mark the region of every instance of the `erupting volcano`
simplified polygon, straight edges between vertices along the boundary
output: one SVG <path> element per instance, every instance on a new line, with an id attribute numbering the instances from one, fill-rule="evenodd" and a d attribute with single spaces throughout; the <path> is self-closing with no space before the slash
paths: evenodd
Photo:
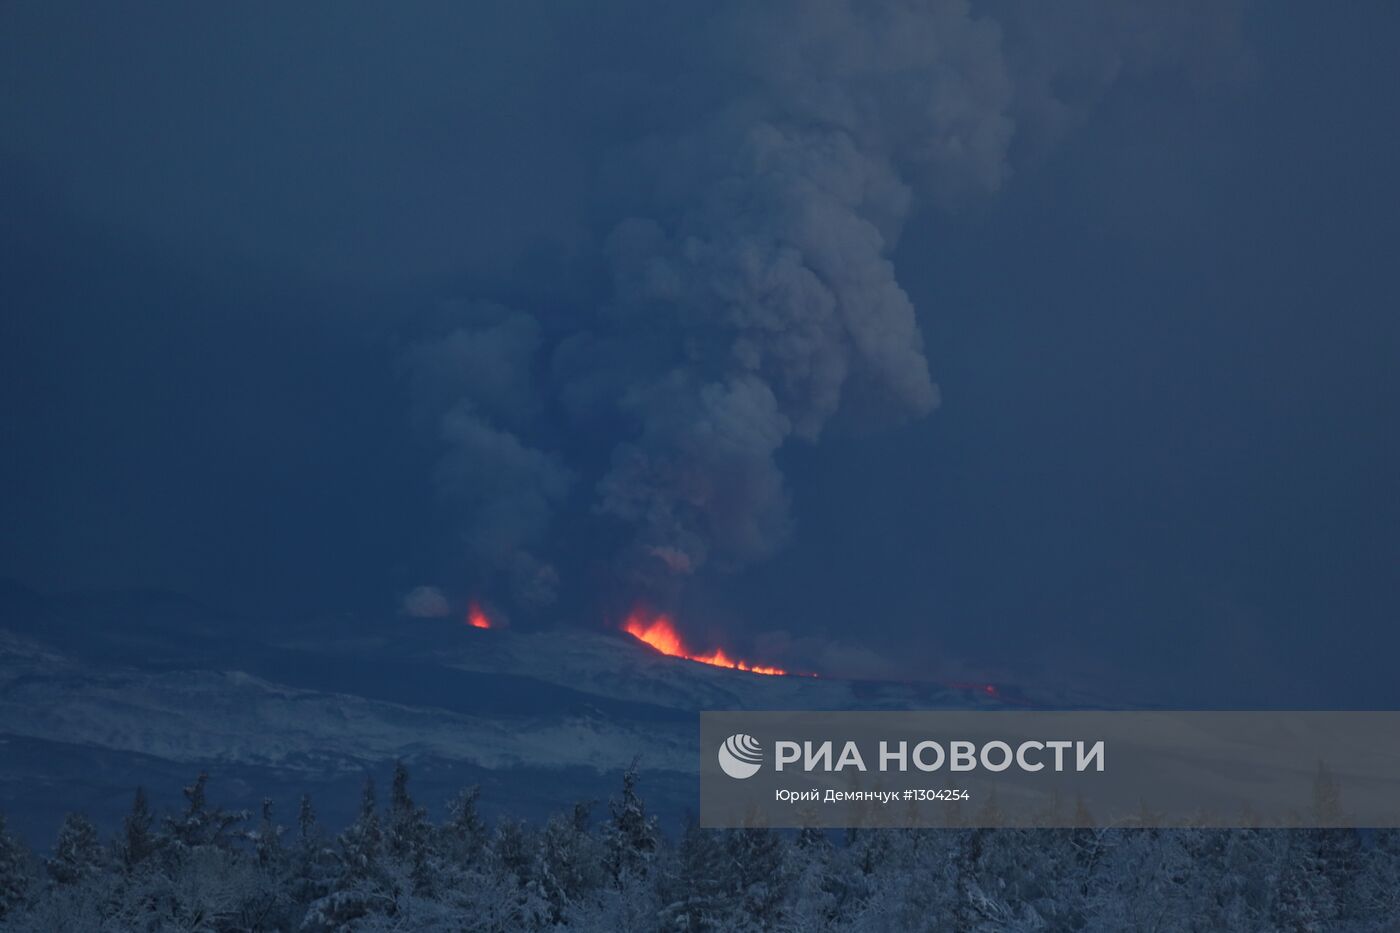
<path id="1" fill-rule="evenodd" d="M 672 621 L 665 615 L 657 615 L 649 621 L 641 611 L 634 610 L 623 625 L 623 630 L 664 654 L 710 665 L 765 675 L 787 675 L 792 673 L 780 667 L 756 664 L 743 660 L 731 659 L 720 647 L 708 654 L 697 654 L 687 650 Z"/>
<path id="2" fill-rule="evenodd" d="M 469 607 L 467 618 L 467 623 L 472 627 L 482 629 L 489 629 L 493 627 L 492 622 L 479 605 L 474 602 Z"/>

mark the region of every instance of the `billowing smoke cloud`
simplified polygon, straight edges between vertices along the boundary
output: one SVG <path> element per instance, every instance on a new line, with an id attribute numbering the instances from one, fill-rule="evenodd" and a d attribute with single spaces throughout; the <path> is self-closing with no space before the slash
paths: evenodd
<path id="1" fill-rule="evenodd" d="M 441 494 L 464 510 L 470 553 L 507 577 L 516 595 L 542 603 L 551 599 L 557 571 L 538 552 L 561 511 L 600 517 L 625 531 L 613 563 L 622 574 L 657 586 L 711 568 L 728 571 L 771 556 L 791 533 L 793 519 L 778 456 L 786 444 L 817 442 L 834 420 L 885 425 L 923 416 L 939 404 L 916 315 L 889 258 L 913 206 L 994 190 L 1004 182 L 1018 111 L 1045 110 L 1053 82 L 1078 38 L 1066 41 L 1059 60 L 1037 45 L 1025 75 L 1037 88 L 1018 88 L 1003 26 L 956 0 L 926 3 L 803 2 L 728 5 L 696 29 L 710 49 L 708 64 L 734 92 L 681 132 L 647 137 L 611 155 L 610 176 L 624 180 L 634 207 L 601 230 L 612 285 L 608 299 L 563 323 L 493 307 L 477 313 L 478 321 L 414 351 L 419 403 L 437 414 L 444 453 L 437 475 Z M 602 459 L 566 467 L 546 439 L 583 434 L 609 451 Z"/>
<path id="2" fill-rule="evenodd" d="M 410 618 L 434 619 L 447 617 L 451 611 L 449 600 L 441 590 L 432 586 L 420 586 L 414 588 L 405 595 L 401 608 L 402 613 Z"/>
<path id="3" fill-rule="evenodd" d="M 416 410 L 420 421 L 435 423 L 437 438 L 444 450 L 435 475 L 440 499 L 462 516 L 467 557 L 489 573 L 504 574 L 513 595 L 528 604 L 547 604 L 553 601 L 559 576 L 554 567 L 533 553 L 548 531 L 554 511 L 569 493 L 576 477 L 555 455 L 527 444 L 520 435 L 536 418 L 535 386 L 541 334 L 533 317 L 489 303 L 465 309 L 465 323 L 439 340 L 417 346 L 409 354 Z"/>

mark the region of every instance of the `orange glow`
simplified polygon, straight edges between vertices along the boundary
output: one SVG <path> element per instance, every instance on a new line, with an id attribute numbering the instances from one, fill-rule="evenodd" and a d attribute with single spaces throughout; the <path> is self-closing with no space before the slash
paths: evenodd
<path id="1" fill-rule="evenodd" d="M 482 629 L 489 629 L 493 627 L 492 623 L 488 617 L 478 604 L 474 602 L 471 603 L 468 611 L 467 622 L 471 627 Z"/>
<path id="2" fill-rule="evenodd" d="M 779 667 L 752 663 L 744 660 L 730 658 L 720 647 L 708 654 L 696 654 L 687 649 L 670 618 L 665 615 L 658 615 L 648 621 L 641 611 L 634 611 L 625 622 L 623 630 L 664 654 L 714 666 L 767 675 L 785 675 L 790 673 Z"/>

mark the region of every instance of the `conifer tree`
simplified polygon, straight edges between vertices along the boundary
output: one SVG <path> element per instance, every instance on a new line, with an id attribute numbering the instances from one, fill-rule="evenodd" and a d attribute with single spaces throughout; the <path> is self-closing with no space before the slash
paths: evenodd
<path id="1" fill-rule="evenodd" d="M 298 816 L 298 838 L 292 850 L 290 876 L 291 896 L 297 903 L 308 904 L 324 896 L 329 892 L 336 865 L 335 855 L 324 846 L 315 811 L 309 794 L 303 794 L 300 801 Z"/>
<path id="2" fill-rule="evenodd" d="M 248 814 L 242 811 L 232 812 L 209 806 L 207 799 L 208 772 L 200 772 L 194 783 L 182 789 L 187 802 L 186 811 L 178 817 L 167 818 L 166 825 L 169 837 L 176 846 L 188 849 L 209 846 L 220 848 L 231 848 L 236 835 L 235 828 L 247 819 Z"/>
<path id="3" fill-rule="evenodd" d="M 409 775 L 406 766 L 399 760 L 395 766 L 385 838 L 387 852 L 406 873 L 414 893 L 420 897 L 431 895 L 436 873 L 434 865 L 433 834 L 425 809 L 416 805 L 409 793 L 408 786 Z"/>
<path id="4" fill-rule="evenodd" d="M 663 907 L 659 913 L 663 928 L 681 930 L 726 930 L 731 909 L 728 887 L 729 876 L 724 837 L 717 832 L 702 830 L 692 821 L 681 840 L 674 870 L 664 879 Z"/>
<path id="5" fill-rule="evenodd" d="M 522 885 L 528 884 L 533 866 L 535 841 L 533 835 L 525 824 L 517 820 L 504 819 L 498 823 L 491 844 L 491 858 L 498 870 L 502 870 L 514 878 L 516 882 Z"/>
<path id="6" fill-rule="evenodd" d="M 746 827 L 731 832 L 727 838 L 727 848 L 733 887 L 732 901 L 739 906 L 744 916 L 766 928 L 778 925 L 781 918 L 781 908 L 790 880 L 787 870 L 788 866 L 782 838 L 765 827 Z"/>
<path id="7" fill-rule="evenodd" d="M 345 873 L 349 878 L 360 879 L 375 875 L 379 870 L 379 861 L 382 843 L 382 832 L 378 816 L 375 783 L 372 776 L 368 776 L 363 787 L 359 812 L 354 823 L 341 834 L 340 841 Z"/>
<path id="8" fill-rule="evenodd" d="M 408 790 L 409 774 L 403 762 L 399 760 L 395 766 L 390 799 L 390 806 L 385 836 L 387 849 L 393 855 L 402 859 L 410 859 L 421 853 L 428 843 L 429 827 L 426 811 L 415 804 Z"/>
<path id="9" fill-rule="evenodd" d="M 120 856 L 123 867 L 130 872 L 156 853 L 159 843 L 153 829 L 154 820 L 144 788 L 137 786 L 130 811 L 123 821 L 122 836 L 119 845 Z"/>
<path id="10" fill-rule="evenodd" d="M 376 789 L 372 775 L 367 775 L 356 820 L 339 835 L 340 871 L 327 893 L 312 903 L 302 926 L 309 930 L 341 930 L 372 914 L 391 914 L 396 906 L 395 896 L 383 864 L 383 833 L 377 811 Z"/>
<path id="11" fill-rule="evenodd" d="M 300 800 L 298 816 L 298 838 L 304 844 L 310 843 L 317 831 L 317 819 L 310 795 L 304 793 Z"/>
<path id="12" fill-rule="evenodd" d="M 587 832 L 588 815 L 591 804 L 580 802 L 569 816 L 558 815 L 550 819 L 540 837 L 532 883 L 536 892 L 549 907 L 551 922 L 562 923 L 575 904 L 590 890 L 597 886 L 601 879 L 601 871 L 593 843 Z"/>
<path id="13" fill-rule="evenodd" d="M 45 869 L 56 884 L 71 885 L 101 873 L 104 867 L 105 853 L 95 827 L 87 817 L 78 813 L 68 813 L 61 826 L 54 846 L 52 856 L 45 860 Z"/>
<path id="14" fill-rule="evenodd" d="M 8 833 L 4 814 L 0 812 L 0 920 L 15 912 L 24 904 L 30 885 L 30 875 L 28 867 L 28 856 L 23 846 Z"/>
<path id="15" fill-rule="evenodd" d="M 441 848 L 445 857 L 459 868 L 465 868 L 479 863 L 489 841 L 489 830 L 478 811 L 479 787 L 473 786 L 462 791 L 448 806 L 449 819 L 439 832 Z"/>
<path id="16" fill-rule="evenodd" d="M 261 818 L 258 828 L 251 834 L 255 852 L 260 866 L 271 867 L 279 860 L 281 853 L 280 838 L 284 832 L 283 828 L 275 823 L 273 817 L 273 803 L 271 798 L 263 798 L 261 806 Z"/>
<path id="17" fill-rule="evenodd" d="M 645 876 L 656 851 L 659 837 L 655 819 L 647 814 L 644 802 L 637 791 L 638 763 L 635 759 L 623 774 L 623 789 L 621 797 L 613 800 L 611 805 L 612 819 L 608 835 L 606 858 L 611 877 L 615 880 L 625 871 Z"/>

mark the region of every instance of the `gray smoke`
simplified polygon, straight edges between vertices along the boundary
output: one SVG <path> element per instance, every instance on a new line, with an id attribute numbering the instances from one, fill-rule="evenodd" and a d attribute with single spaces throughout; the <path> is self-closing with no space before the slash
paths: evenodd
<path id="1" fill-rule="evenodd" d="M 973 21 L 963 3 L 924 6 L 803 4 L 742 5 L 712 24 L 723 67 L 748 77 L 750 89 L 690 134 L 648 142 L 627 160 L 635 177 L 659 180 L 648 213 L 624 219 L 607 238 L 616 296 L 605 312 L 616 342 L 648 335 L 647 345 L 669 348 L 668 364 L 627 384 L 617 400 L 635 432 L 621 439 L 597 488 L 597 509 L 635 530 L 628 565 L 633 570 L 691 574 L 709 562 L 728 570 L 772 555 L 790 533 L 789 499 L 775 456 L 788 441 L 814 443 L 850 398 L 885 423 L 926 415 L 938 402 L 912 304 L 897 282 L 889 256 L 921 184 L 931 179 L 937 192 L 999 183 L 1011 126 L 1005 112 L 1010 88 L 1000 62 L 995 25 Z"/>
<path id="2" fill-rule="evenodd" d="M 614 560 L 620 571 L 654 584 L 713 569 L 731 570 L 773 555 L 792 531 L 791 505 L 777 457 L 787 443 L 816 444 L 835 418 L 886 425 L 925 415 L 939 404 L 913 307 L 889 259 L 911 210 L 997 189 L 1008 175 L 1008 153 L 1019 121 L 1057 133 L 1078 101 L 1063 103 L 1051 88 L 1079 59 L 1083 43 L 1109 49 L 1092 57 L 1092 97 L 1124 68 L 1120 57 L 1145 44 L 1145 59 L 1166 54 L 1143 38 L 1141 17 L 1106 13 L 1112 4 L 1083 7 L 1091 28 L 1060 38 L 1052 48 L 1036 40 L 1036 8 L 998 8 L 1003 19 L 1032 22 L 1009 30 L 959 0 L 922 3 L 795 2 L 727 5 L 695 28 L 718 85 L 737 89 L 684 131 L 643 138 L 611 156 L 611 177 L 625 179 L 636 208 L 604 233 L 612 292 L 599 308 L 551 334 L 529 314 L 494 309 L 480 322 L 415 351 L 419 402 L 439 414 L 446 452 L 438 471 L 440 490 L 465 510 L 470 553 L 509 575 L 518 596 L 548 601 L 556 571 L 536 553 L 561 508 L 586 510 L 624 528 L 626 542 Z M 602 434 L 611 453 L 582 477 L 547 450 L 550 432 Z M 1008 33 L 1026 50 L 1027 66 L 1019 75 L 1008 56 Z M 1190 30 L 1173 29 L 1168 38 L 1178 44 Z"/>
<path id="3" fill-rule="evenodd" d="M 444 504 L 461 515 L 466 555 L 473 564 L 493 574 L 504 574 L 514 597 L 530 604 L 547 604 L 553 601 L 559 573 L 534 553 L 549 531 L 555 510 L 565 500 L 576 480 L 574 473 L 553 454 L 529 445 L 521 436 L 538 417 L 536 360 L 542 343 L 540 329 L 534 317 L 486 302 L 464 310 L 465 323 L 440 339 L 417 346 L 408 353 L 417 420 L 434 430 L 443 452 L 436 471 L 436 489 Z"/>

